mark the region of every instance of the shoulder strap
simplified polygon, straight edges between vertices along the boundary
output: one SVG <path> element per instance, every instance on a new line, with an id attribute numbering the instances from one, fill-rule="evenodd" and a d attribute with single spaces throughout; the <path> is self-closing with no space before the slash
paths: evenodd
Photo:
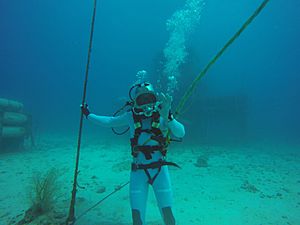
<path id="1" fill-rule="evenodd" d="M 154 112 L 152 116 L 151 131 L 155 136 L 159 136 L 163 134 L 162 133 L 160 129 L 159 130 L 160 124 L 160 116 L 159 112 Z"/>

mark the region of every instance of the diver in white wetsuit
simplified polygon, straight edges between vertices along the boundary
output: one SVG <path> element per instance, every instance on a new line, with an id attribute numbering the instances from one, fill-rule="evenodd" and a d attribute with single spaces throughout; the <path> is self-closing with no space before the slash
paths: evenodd
<path id="1" fill-rule="evenodd" d="M 171 183 L 168 170 L 168 165 L 177 166 L 176 164 L 165 160 L 169 134 L 170 131 L 175 137 L 182 138 L 185 134 L 184 126 L 174 118 L 170 110 L 172 98 L 168 95 L 160 94 L 155 93 L 150 83 L 145 82 L 134 86 L 130 90 L 135 89 L 131 110 L 119 116 L 114 117 L 104 116 L 100 116 L 90 113 L 86 105 L 82 107 L 82 111 L 87 119 L 100 125 L 106 127 L 115 127 L 129 125 L 131 134 L 131 143 L 133 160 L 130 178 L 130 200 L 132 212 L 133 225 L 145 225 L 145 214 L 148 191 L 149 184 L 152 185 L 163 220 L 166 225 L 175 225 L 176 223 L 172 211 L 172 207 L 173 201 Z"/>

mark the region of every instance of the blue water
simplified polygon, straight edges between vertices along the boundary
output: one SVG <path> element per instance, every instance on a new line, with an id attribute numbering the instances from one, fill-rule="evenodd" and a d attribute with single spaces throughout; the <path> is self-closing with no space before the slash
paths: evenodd
<path id="1" fill-rule="evenodd" d="M 288 1 L 271 1 L 265 9 L 211 69 L 202 81 L 188 104 L 188 108 L 182 118 L 187 130 L 187 140 L 192 140 L 199 135 L 211 142 L 214 138 L 226 140 L 238 135 L 240 128 L 231 128 L 237 125 L 233 118 L 241 116 L 241 112 L 222 118 L 222 113 L 208 118 L 210 113 L 202 114 L 201 100 L 214 96 L 218 98 L 226 96 L 246 96 L 247 102 L 246 112 L 242 116 L 246 121 L 247 137 L 254 140 L 266 137 L 287 140 L 298 141 L 300 133 L 300 91 L 299 86 L 300 76 L 299 56 L 300 22 L 299 18 L 300 2 L 295 0 Z M 43 1 L 32 0 L 26 1 L 18 1 L 0 0 L 0 72 L 1 76 L 0 87 L 0 97 L 18 100 L 24 103 L 26 111 L 33 115 L 33 125 L 37 132 L 76 132 L 80 113 L 79 108 L 81 102 L 93 1 L 57 1 L 53 0 Z M 185 3 L 181 0 L 147 1 L 134 0 L 130 1 L 110 1 L 98 1 L 90 75 L 88 85 L 87 100 L 92 111 L 104 115 L 110 115 L 121 106 L 130 86 L 135 80 L 135 75 L 138 70 L 147 69 L 153 82 L 158 78 L 157 71 L 164 47 L 169 37 L 165 24 L 167 19 Z M 190 54 L 184 71 L 179 80 L 179 88 L 174 97 L 174 106 L 193 79 L 250 15 L 261 2 L 257 0 L 235 1 L 212 0 L 206 2 L 200 23 L 189 39 L 187 45 Z M 211 127 L 203 125 L 208 119 L 215 122 Z M 223 104 L 217 101 L 216 107 Z"/>
<path id="2" fill-rule="evenodd" d="M 170 170 L 174 185 L 176 217 L 180 224 L 221 224 L 299 224 L 299 194 L 300 92 L 300 44 L 299 0 L 280 1 L 272 0 L 261 13 L 213 66 L 199 84 L 178 119 L 185 125 L 186 135 L 183 142 L 171 148 L 170 158 L 182 166 L 181 170 Z M 25 141 L 25 151 L 6 154 L 0 154 L 0 189 L 5 191 L 0 192 L 0 224 L 5 224 L 13 218 L 17 221 L 24 217 L 24 211 L 30 207 L 24 200 L 30 178 L 37 171 L 44 172 L 54 166 L 60 171 L 63 184 L 59 186 L 61 208 L 66 214 L 69 203 L 73 172 L 73 162 L 79 122 L 89 38 L 93 0 L 32 0 L 22 1 L 0 0 L 0 97 L 24 102 L 24 111 L 32 115 L 33 132 L 36 142 L 35 149 Z M 129 88 L 135 82 L 137 71 L 144 69 L 148 71 L 150 81 L 155 85 L 162 72 L 163 52 L 170 35 L 166 28 L 166 22 L 176 10 L 181 10 L 186 0 L 154 0 L 150 1 L 132 0 L 98 0 L 90 70 L 86 100 L 92 112 L 101 115 L 111 115 L 127 101 Z M 80 164 L 79 185 L 86 186 L 86 190 L 78 189 L 76 215 L 128 179 L 131 160 L 128 134 L 118 139 L 108 130 L 84 121 L 82 152 Z M 221 0 L 207 0 L 199 23 L 187 39 L 186 48 L 189 54 L 178 78 L 178 88 L 174 94 L 173 111 L 191 82 L 256 9 L 262 0 L 227 1 Z M 96 210 L 84 218 L 82 224 L 95 224 L 102 220 L 131 221 L 128 192 L 122 190 Z M 154 210 L 155 204 L 150 198 L 148 214 L 151 220 L 160 221 Z M 99 196 L 99 186 L 107 188 L 104 194 Z M 204 158 L 206 165 L 200 165 Z"/>

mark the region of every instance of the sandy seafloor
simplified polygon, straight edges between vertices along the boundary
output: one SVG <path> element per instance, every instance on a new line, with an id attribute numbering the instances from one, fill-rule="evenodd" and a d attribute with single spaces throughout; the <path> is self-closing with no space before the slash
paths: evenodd
<path id="1" fill-rule="evenodd" d="M 173 145 L 169 151 L 168 160 L 178 163 L 183 169 L 170 168 L 170 172 L 174 191 L 174 211 L 178 225 L 300 225 L 300 147 L 293 145 L 289 146 L 276 144 L 255 144 L 244 146 L 189 145 L 182 143 Z M 17 152 L 1 152 L 0 157 L 0 225 L 14 224 L 23 217 L 25 210 L 29 208 L 28 191 L 33 174 L 39 171 L 45 172 L 54 167 L 59 170 L 59 186 L 56 210 L 61 217 L 67 214 L 72 183 L 76 145 L 76 139 L 57 135 L 40 137 L 35 148 Z M 78 190 L 76 212 L 77 216 L 115 189 L 119 185 L 126 183 L 129 179 L 129 171 L 131 160 L 129 145 L 125 143 L 119 143 L 114 140 L 82 142 L 79 184 L 86 188 Z M 118 225 L 131 224 L 131 214 L 128 190 L 129 186 L 126 187 L 113 195 L 80 219 L 76 224 L 81 225 Z M 147 220 L 149 225 L 163 225 L 153 193 L 150 188 L 147 212 Z M 196 163 L 199 157 L 207 159 L 208 165 Z"/>

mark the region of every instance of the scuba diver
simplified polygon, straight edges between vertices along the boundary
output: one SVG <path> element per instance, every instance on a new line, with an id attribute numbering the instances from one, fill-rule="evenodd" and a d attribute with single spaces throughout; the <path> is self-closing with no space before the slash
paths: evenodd
<path id="1" fill-rule="evenodd" d="M 180 167 L 175 163 L 166 161 L 167 148 L 170 141 L 170 133 L 177 138 L 182 138 L 185 134 L 185 129 L 183 125 L 175 119 L 171 111 L 171 107 L 172 97 L 168 95 L 154 93 L 153 85 L 148 82 L 143 82 L 138 84 L 133 85 L 129 91 L 129 95 L 132 101 L 128 104 L 131 108 L 127 112 L 117 116 L 102 116 L 90 113 L 87 104 L 81 106 L 82 112 L 88 120 L 104 127 L 116 127 L 128 125 L 130 130 L 131 153 L 133 157 L 133 161 L 131 166 L 130 183 L 130 201 L 132 212 L 133 225 L 145 225 L 145 215 L 148 192 L 149 185 L 152 185 L 160 212 L 166 225 L 176 225 L 172 210 L 173 198 L 168 166 L 173 166 Z M 132 96 L 132 91 L 135 94 Z"/>

